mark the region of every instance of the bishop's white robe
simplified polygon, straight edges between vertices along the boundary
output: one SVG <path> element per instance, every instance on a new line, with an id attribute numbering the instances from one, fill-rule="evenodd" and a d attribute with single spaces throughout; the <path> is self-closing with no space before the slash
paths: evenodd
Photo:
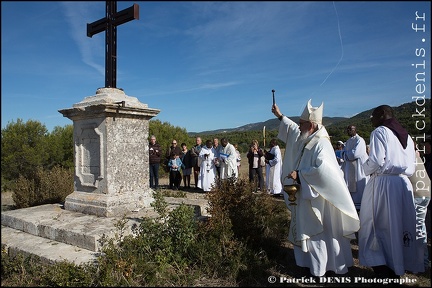
<path id="1" fill-rule="evenodd" d="M 304 140 L 299 140 L 300 132 L 299 126 L 285 115 L 280 122 L 278 138 L 287 143 L 282 168 L 282 184 L 292 183 L 292 179 L 284 179 L 293 170 L 297 170 L 301 184 L 300 191 L 296 193 L 296 205 L 290 206 L 288 195 L 284 192 L 285 201 L 291 212 L 291 220 L 288 238 L 294 245 L 295 258 L 298 266 L 309 268 L 311 273 L 316 276 L 322 276 L 327 271 L 333 271 L 338 274 L 346 273 L 353 262 L 350 240 L 355 238 L 355 234 L 359 229 L 359 218 L 343 177 L 343 174 L 336 159 L 327 131 L 323 126 L 316 132 Z"/>
<path id="2" fill-rule="evenodd" d="M 205 146 L 203 146 L 198 156 L 201 161 L 200 168 L 200 174 L 199 172 L 197 187 L 201 188 L 206 192 L 210 191 L 212 187 L 215 183 L 216 175 L 216 169 L 214 159 L 215 161 L 215 150 L 213 147 L 209 148 Z"/>
<path id="3" fill-rule="evenodd" d="M 366 151 L 366 144 L 363 138 L 357 134 L 346 141 L 345 146 L 343 150 L 342 155 L 344 162 L 343 168 L 345 180 L 347 184 L 350 193 L 356 209 L 360 210 L 361 205 L 361 201 L 363 194 L 364 189 L 369 178 L 369 176 L 365 175 L 362 164 L 368 159 L 368 155 Z"/>
<path id="4" fill-rule="evenodd" d="M 235 147 L 231 144 L 229 143 L 228 142 L 226 146 L 222 148 L 221 152 L 222 153 L 227 156 L 226 157 L 223 161 L 220 161 L 220 178 L 223 179 L 227 179 L 233 177 L 238 178 L 237 159 L 237 155 Z"/>
<path id="5" fill-rule="evenodd" d="M 266 180 L 267 192 L 275 195 L 283 193 L 281 181 L 282 171 L 282 156 L 281 151 L 278 145 L 277 146 L 272 147 L 269 153 L 275 155 L 273 159 L 268 161 L 270 162 L 266 164 Z"/>
<path id="6" fill-rule="evenodd" d="M 418 255 L 414 241 L 416 234 L 416 215 L 413 188 L 409 178 L 415 171 L 415 153 L 414 144 L 409 135 L 406 149 L 404 149 L 399 141 L 392 131 L 386 127 L 380 126 L 371 132 L 369 158 L 363 165 L 366 174 L 371 176 L 364 190 L 360 213 L 361 228 L 359 232 L 359 260 L 361 265 L 368 266 L 374 266 L 385 265 L 389 267 L 398 275 L 403 275 L 406 270 L 416 273 L 424 271 L 423 256 Z"/>

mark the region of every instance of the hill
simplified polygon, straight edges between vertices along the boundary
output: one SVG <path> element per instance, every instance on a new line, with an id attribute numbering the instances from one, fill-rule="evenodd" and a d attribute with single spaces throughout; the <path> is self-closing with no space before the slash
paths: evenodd
<path id="1" fill-rule="evenodd" d="M 425 134 L 430 138 L 431 132 L 431 127 L 430 123 L 431 115 L 430 99 L 426 99 L 424 106 L 419 106 L 415 101 L 403 104 L 399 106 L 393 107 L 395 115 L 398 120 L 408 131 L 411 135 L 421 137 Z M 346 141 L 348 137 L 345 130 L 348 125 L 355 125 L 359 134 L 368 142 L 369 140 L 369 136 L 373 128 L 370 121 L 370 116 L 375 108 L 372 108 L 349 118 L 343 117 L 323 117 L 323 123 L 334 140 L 335 141 L 339 140 Z M 266 121 L 248 124 L 235 128 L 226 128 L 209 131 L 195 132 L 190 132 L 187 134 L 191 137 L 200 136 L 206 136 L 226 134 L 233 135 L 233 133 L 241 133 L 262 131 L 263 126 L 266 126 L 266 130 L 269 131 L 277 130 L 279 126 L 279 119 L 273 118 Z M 425 127 L 423 130 L 416 126 L 416 121 L 425 121 Z M 299 118 L 298 116 L 289 117 L 294 121 L 298 122 Z M 424 115 L 424 117 L 418 115 L 420 114 Z"/>
<path id="2" fill-rule="evenodd" d="M 201 135 L 211 135 L 225 133 L 238 132 L 257 131 L 261 131 L 265 125 L 268 131 L 273 130 L 277 130 L 280 122 L 277 118 L 273 118 L 266 121 L 247 124 L 239 127 L 233 128 L 229 128 L 213 130 L 198 132 L 190 132 L 187 134 L 191 137 Z M 328 126 L 343 121 L 347 120 L 350 118 L 342 117 L 323 117 L 323 122 L 325 126 Z M 296 122 L 300 121 L 299 120 L 299 116 L 287 116 L 291 119 Z"/>

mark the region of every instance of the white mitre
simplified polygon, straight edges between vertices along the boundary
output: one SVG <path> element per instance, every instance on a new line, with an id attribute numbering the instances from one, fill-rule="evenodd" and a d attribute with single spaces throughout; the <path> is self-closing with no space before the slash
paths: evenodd
<path id="1" fill-rule="evenodd" d="M 300 117 L 301 120 L 308 121 L 316 123 L 320 125 L 322 125 L 323 110 L 323 102 L 320 107 L 312 107 L 311 103 L 311 99 L 310 99 L 307 104 L 303 112 Z"/>

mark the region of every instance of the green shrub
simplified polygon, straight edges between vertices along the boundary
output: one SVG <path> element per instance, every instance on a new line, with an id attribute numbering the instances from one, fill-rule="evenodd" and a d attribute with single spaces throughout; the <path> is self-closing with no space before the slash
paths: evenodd
<path id="1" fill-rule="evenodd" d="M 2 281 L 1 285 L 2 287 L 13 286 L 21 287 L 28 286 L 37 286 L 39 280 L 42 276 L 44 272 L 43 265 L 41 265 L 40 260 L 36 257 L 25 256 L 21 254 L 18 254 L 14 256 L 9 255 L 5 246 L 2 244 L 1 257 L 1 277 Z"/>
<path id="2" fill-rule="evenodd" d="M 20 176 L 13 186 L 13 198 L 16 208 L 23 208 L 52 203 L 63 203 L 67 195 L 71 194 L 74 188 L 73 171 L 72 169 L 67 169 L 56 166 L 48 171 L 41 168 L 37 168 L 32 179 L 30 179 Z"/>
<path id="3" fill-rule="evenodd" d="M 81 265 L 79 266 L 66 261 L 57 262 L 57 263 L 46 268 L 41 278 L 39 286 L 58 287 L 91 287 L 95 281 L 93 277 L 95 272 L 95 268 L 91 265 Z"/>
<path id="4" fill-rule="evenodd" d="M 235 239 L 234 245 L 238 245 L 239 242 L 243 247 L 243 254 L 238 257 L 231 257 L 233 252 L 228 253 L 230 260 L 241 259 L 237 264 L 237 270 L 234 270 L 237 282 L 244 286 L 254 286 L 258 279 L 265 279 L 270 274 L 268 270 L 274 263 L 269 259 L 274 259 L 280 252 L 280 246 L 288 234 L 289 222 L 289 216 L 288 211 L 283 201 L 275 201 L 269 194 L 263 193 L 253 193 L 254 189 L 254 185 L 245 179 L 237 179 L 231 178 L 220 182 L 208 195 L 209 201 L 209 214 L 212 215 L 209 221 L 213 231 L 217 234 L 226 235 L 228 239 Z M 230 267 L 230 269 L 235 269 L 236 267 Z"/>
<path id="5" fill-rule="evenodd" d="M 183 204 L 170 212 L 161 192 L 154 192 L 155 201 L 151 204 L 158 213 L 159 217 L 155 219 L 143 218 L 138 226 L 133 227 L 133 235 L 125 236 L 120 232 L 113 238 L 102 237 L 101 242 L 103 255 L 100 259 L 99 263 L 96 286 L 193 286 L 203 278 L 207 279 L 224 278 L 226 283 L 230 278 L 231 283 L 235 283 L 237 272 L 242 265 L 242 258 L 244 254 L 244 245 L 232 238 L 232 233 L 227 229 L 215 231 L 210 224 L 197 221 L 193 207 Z M 124 229 L 124 224 L 120 221 L 118 227 L 119 232 Z"/>
<path id="6" fill-rule="evenodd" d="M 32 255 L 24 255 L 19 253 L 12 256 L 7 253 L 7 250 L 3 244 L 1 256 L 1 271 L 2 287 L 36 287 L 40 286 L 57 287 L 93 287 L 95 271 L 96 267 L 89 264 L 80 266 L 64 261 L 49 264 L 41 261 L 39 257 Z"/>
<path id="7" fill-rule="evenodd" d="M 286 237 L 288 232 L 289 218 L 288 211 L 284 203 L 275 201 L 272 196 L 266 193 L 252 193 L 254 187 L 252 183 L 245 179 L 229 179 L 222 182 L 208 194 L 210 210 L 209 211 L 213 219 L 220 219 L 229 218 L 234 236 L 254 249 L 270 249 L 279 245 Z M 226 222 L 221 224 L 225 226 Z"/>

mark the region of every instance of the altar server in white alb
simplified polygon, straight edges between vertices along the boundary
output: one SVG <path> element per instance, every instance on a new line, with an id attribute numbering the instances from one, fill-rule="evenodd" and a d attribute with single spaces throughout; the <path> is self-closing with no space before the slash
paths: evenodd
<path id="1" fill-rule="evenodd" d="M 370 152 L 368 160 L 363 164 L 365 174 L 371 176 L 365 188 L 361 204 L 360 217 L 361 227 L 359 233 L 359 260 L 361 265 L 372 267 L 379 278 L 393 278 L 405 274 L 406 270 L 416 273 L 424 271 L 423 259 L 422 255 L 418 255 L 415 243 L 416 231 L 416 217 L 415 204 L 412 185 L 408 177 L 415 173 L 415 151 L 414 144 L 408 133 L 394 117 L 392 108 L 387 105 L 381 105 L 374 109 L 371 118 L 372 125 L 376 127 L 370 134 Z"/>
<path id="2" fill-rule="evenodd" d="M 205 146 L 203 146 L 199 154 L 199 157 L 201 161 L 199 177 L 198 178 L 198 188 L 202 188 L 204 192 L 210 191 L 212 187 L 215 183 L 216 176 L 215 155 L 215 149 L 213 148 L 213 144 L 212 140 L 207 140 Z"/>
<path id="3" fill-rule="evenodd" d="M 232 177 L 238 178 L 237 159 L 237 155 L 235 147 L 230 143 L 229 143 L 227 138 L 222 138 L 221 141 L 222 149 L 220 155 L 219 153 L 220 161 L 220 178 L 223 179 L 233 178 Z"/>
<path id="4" fill-rule="evenodd" d="M 314 108 L 309 100 L 301 116 L 298 124 L 282 114 L 276 104 L 272 105 L 272 111 L 280 121 L 278 138 L 287 144 L 282 167 L 282 184 L 290 184 L 294 180 L 300 183 L 300 189 L 296 194 L 295 206 L 291 204 L 285 191 L 284 196 L 287 206 L 291 211 L 291 222 L 289 230 L 288 240 L 294 244 L 294 252 L 297 266 L 304 267 L 305 272 L 315 276 L 324 276 L 327 271 L 332 271 L 338 274 L 344 274 L 348 272 L 348 267 L 354 266 L 350 240 L 355 238 L 355 232 L 359 231 L 360 223 L 359 218 L 344 179 L 343 174 L 336 159 L 328 133 L 322 123 L 323 105 Z M 288 175 L 288 180 L 283 180 Z"/>
<path id="5" fill-rule="evenodd" d="M 350 124 L 347 128 L 347 133 L 350 138 L 346 142 L 343 149 L 341 154 L 344 164 L 342 165 L 344 173 L 345 180 L 352 198 L 355 206 L 358 211 L 360 210 L 363 193 L 364 189 L 369 178 L 369 176 L 365 175 L 362 164 L 367 160 L 368 156 L 366 149 L 366 144 L 364 139 L 358 134 L 355 126 Z"/>
<path id="6" fill-rule="evenodd" d="M 282 186 L 281 182 L 282 170 L 282 156 L 280 148 L 277 143 L 277 139 L 272 139 L 270 142 L 270 151 L 265 152 L 266 164 L 266 180 L 267 192 L 272 195 L 278 195 L 282 194 Z"/>

